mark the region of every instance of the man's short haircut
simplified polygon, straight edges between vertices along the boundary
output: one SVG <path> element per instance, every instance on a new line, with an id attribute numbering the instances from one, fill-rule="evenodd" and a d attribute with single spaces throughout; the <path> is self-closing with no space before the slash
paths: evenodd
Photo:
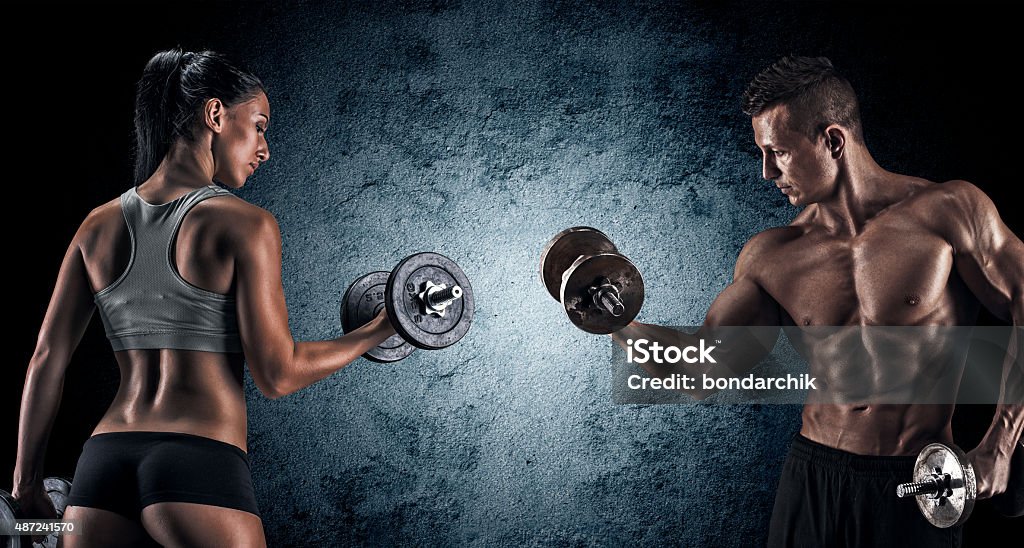
<path id="1" fill-rule="evenodd" d="M 747 115 L 754 117 L 779 104 L 787 105 L 794 118 L 795 127 L 790 128 L 803 133 L 814 142 L 828 125 L 837 124 L 848 129 L 859 142 L 864 143 L 857 97 L 850 83 L 837 72 L 828 58 L 820 57 L 787 56 L 779 60 L 756 76 L 746 89 L 743 98 L 743 110 Z"/>

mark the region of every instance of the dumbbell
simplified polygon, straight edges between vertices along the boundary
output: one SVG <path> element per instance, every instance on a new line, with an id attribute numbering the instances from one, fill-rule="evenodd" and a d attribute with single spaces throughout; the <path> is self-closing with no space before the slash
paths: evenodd
<path id="1" fill-rule="evenodd" d="M 905 483 L 897 486 L 897 496 L 901 498 L 914 496 L 921 513 L 928 521 L 939 528 L 947 528 L 963 524 L 968 518 L 975 504 L 977 492 L 977 483 L 973 468 L 963 451 L 956 446 L 950 447 L 940 443 L 934 443 L 925 447 L 918 455 L 913 470 L 912 483 Z"/>
<path id="2" fill-rule="evenodd" d="M 620 253 L 608 237 L 599 230 L 588 227 L 573 227 L 560 232 L 547 243 L 542 254 L 540 268 L 541 281 L 551 296 L 561 303 L 571 322 L 582 330 L 596 334 L 609 334 L 625 327 L 636 317 L 642 306 L 644 298 L 643 279 L 635 265 Z"/>
<path id="3" fill-rule="evenodd" d="M 42 541 L 33 543 L 31 535 L 14 535 L 15 529 L 16 520 L 24 518 L 10 493 L 0 490 L 0 548 L 23 548 L 39 546 L 49 548 L 56 547 L 58 534 L 54 533 L 44 537 Z M 71 482 L 65 478 L 51 477 L 43 480 L 43 486 L 55 509 L 58 519 L 63 517 L 71 487 Z"/>
<path id="4" fill-rule="evenodd" d="M 397 333 L 363 355 L 369 360 L 382 363 L 393 362 L 406 358 L 417 348 L 432 350 L 442 349 L 459 341 L 469 331 L 475 311 L 473 292 L 467 276 L 455 262 L 440 254 L 427 252 L 414 254 L 404 259 L 390 272 L 372 272 L 358 278 L 350 284 L 342 299 L 340 315 L 343 332 L 348 333 L 372 320 L 386 306 L 389 318 Z"/>
<path id="5" fill-rule="evenodd" d="M 964 523 L 968 518 L 976 502 L 977 484 L 973 468 L 963 451 L 958 448 L 936 443 L 927 446 L 920 452 L 915 463 L 912 483 L 897 485 L 897 497 L 914 496 L 922 513 L 928 521 L 940 528 L 952 527 Z M 992 504 L 999 513 L 1008 517 L 1018 517 L 1024 514 L 1024 438 L 1016 444 L 1011 460 L 1010 475 L 1006 491 L 991 498 Z"/>

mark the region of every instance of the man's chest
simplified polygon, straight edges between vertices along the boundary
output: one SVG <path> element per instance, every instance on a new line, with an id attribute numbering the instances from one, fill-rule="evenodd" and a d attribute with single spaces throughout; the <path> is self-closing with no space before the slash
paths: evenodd
<path id="1" fill-rule="evenodd" d="M 956 311 L 956 298 L 964 292 L 956 290 L 963 285 L 953 271 L 953 252 L 948 243 L 936 234 L 897 224 L 876 223 L 855 238 L 837 238 L 825 235 L 809 235 L 787 242 L 771 253 L 760 281 L 796 325 L 913 325 L 950 323 Z"/>

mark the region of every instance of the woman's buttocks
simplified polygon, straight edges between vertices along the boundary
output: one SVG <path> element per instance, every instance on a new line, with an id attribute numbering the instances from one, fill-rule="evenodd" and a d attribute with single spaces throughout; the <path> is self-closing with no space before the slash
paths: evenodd
<path id="1" fill-rule="evenodd" d="M 243 386 L 243 355 L 165 349 L 155 350 L 128 350 L 115 353 L 121 371 L 121 379 L 118 391 L 110 407 L 93 433 L 142 431 L 177 432 L 206 437 L 246 449 L 246 408 Z"/>

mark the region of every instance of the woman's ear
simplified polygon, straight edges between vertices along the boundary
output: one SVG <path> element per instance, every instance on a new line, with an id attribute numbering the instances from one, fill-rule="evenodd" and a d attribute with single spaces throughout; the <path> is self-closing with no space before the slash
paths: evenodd
<path id="1" fill-rule="evenodd" d="M 211 98 L 205 103 L 203 117 L 204 124 L 215 133 L 220 133 L 223 129 L 226 116 L 226 107 L 219 98 Z"/>

